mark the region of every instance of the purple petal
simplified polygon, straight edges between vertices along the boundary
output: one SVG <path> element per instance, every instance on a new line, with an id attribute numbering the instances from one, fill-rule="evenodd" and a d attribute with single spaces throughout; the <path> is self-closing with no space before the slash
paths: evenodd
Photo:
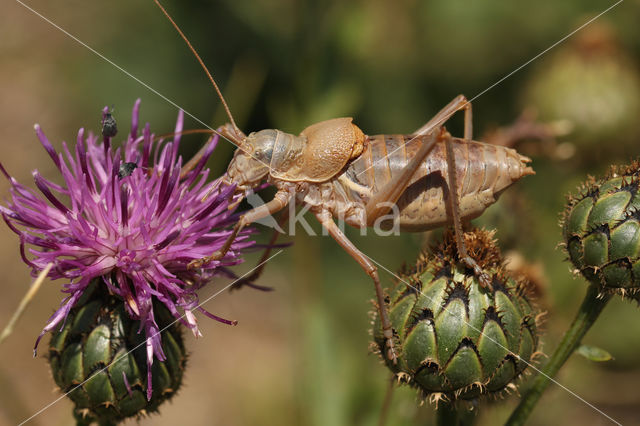
<path id="1" fill-rule="evenodd" d="M 131 130 L 130 132 L 131 138 L 135 140 L 137 137 L 138 126 L 139 120 L 139 112 L 141 101 L 140 97 L 135 101 L 132 113 L 132 119 Z"/>
<path id="2" fill-rule="evenodd" d="M 52 159 L 58 168 L 60 167 L 60 160 L 58 155 L 52 145 L 47 138 L 39 125 L 35 123 L 34 128 L 39 139 L 41 143 Z"/>
<path id="3" fill-rule="evenodd" d="M 43 178 L 39 174 L 37 171 L 33 171 L 33 176 L 37 187 L 50 202 L 60 211 L 65 214 L 69 212 L 69 209 L 56 198 L 49 190 L 46 185 Z"/>
<path id="4" fill-rule="evenodd" d="M 127 314 L 140 322 L 140 331 L 146 338 L 148 375 L 147 397 L 152 395 L 151 367 L 154 359 L 165 360 L 161 336 L 154 317 L 153 300 L 163 303 L 172 315 L 199 336 L 199 332 L 194 312 L 199 309 L 208 317 L 226 324 L 234 324 L 199 307 L 197 291 L 217 276 L 228 276 L 232 273 L 227 268 L 243 261 L 242 254 L 254 244 L 249 238 L 250 231 L 242 231 L 224 258 L 194 271 L 187 268 L 189 261 L 207 256 L 222 246 L 239 217 L 229 210 L 230 203 L 240 200 L 233 187 L 219 179 L 207 183 L 211 172 L 205 167 L 219 140 L 216 135 L 208 143 L 203 155 L 186 179 L 180 180 L 182 159 L 178 154 L 185 113 L 179 112 L 173 142 L 155 141 L 147 123 L 138 137 L 140 100 L 136 100 L 132 114 L 132 125 L 122 144 L 111 144 L 111 136 L 100 140 L 98 135 L 79 129 L 75 147 L 62 144 L 61 155 L 57 153 L 40 128 L 35 126 L 37 136 L 63 177 L 47 180 L 36 171 L 33 175 L 38 192 L 21 185 L 0 165 L 0 171 L 10 182 L 10 198 L 0 209 L 3 219 L 20 240 L 20 255 L 35 275 L 50 263 L 55 264 L 48 276 L 53 279 L 66 278 L 61 288 L 66 297 L 49 320 L 36 342 L 36 347 L 43 335 L 61 325 L 91 280 L 97 278 L 112 295 L 122 298 Z M 122 162 L 136 163 L 139 167 L 125 177 L 118 176 Z M 110 112 L 106 107 L 103 111 L 103 121 Z M 206 193 L 209 199 L 201 201 Z"/>

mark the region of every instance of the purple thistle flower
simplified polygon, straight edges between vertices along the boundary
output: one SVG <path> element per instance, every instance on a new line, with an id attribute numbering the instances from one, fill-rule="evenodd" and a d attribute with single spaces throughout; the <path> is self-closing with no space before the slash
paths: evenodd
<path id="1" fill-rule="evenodd" d="M 236 323 L 216 316 L 199 307 L 196 291 L 217 275 L 233 275 L 225 268 L 242 262 L 241 252 L 255 243 L 247 238 L 250 231 L 241 233 L 225 257 L 192 271 L 187 266 L 190 261 L 207 256 L 221 247 L 230 233 L 228 229 L 238 218 L 229 207 L 236 199 L 233 186 L 228 186 L 218 179 L 208 183 L 209 170 L 204 167 L 218 140 L 217 135 L 194 169 L 181 178 L 182 159 L 178 154 L 184 114 L 180 111 L 175 128 L 176 136 L 172 142 L 155 141 L 148 124 L 138 136 L 139 99 L 133 107 L 131 130 L 122 146 L 117 148 L 110 142 L 116 131 L 115 124 L 106 106 L 103 112 L 103 137 L 100 143 L 97 136 L 80 129 L 75 147 L 71 150 L 63 142 L 62 153 L 57 153 L 38 125 L 34 127 L 40 141 L 61 173 L 64 184 L 58 185 L 33 172 L 35 182 L 40 194 L 20 184 L 0 165 L 0 170 L 11 182 L 11 199 L 0 210 L 6 223 L 20 238 L 20 250 L 23 260 L 31 267 L 34 277 L 50 263 L 54 265 L 47 277 L 65 280 L 62 291 L 67 294 L 36 340 L 36 348 L 43 335 L 58 326 L 62 327 L 69 312 L 93 279 L 100 279 L 111 293 L 123 299 L 126 311 L 131 318 L 140 321 L 146 337 L 148 376 L 147 397 L 151 398 L 151 366 L 154 357 L 164 362 L 160 331 L 155 321 L 152 302 L 154 297 L 165 305 L 172 314 L 199 336 L 194 310 L 198 310 L 211 318 L 227 324 Z"/>

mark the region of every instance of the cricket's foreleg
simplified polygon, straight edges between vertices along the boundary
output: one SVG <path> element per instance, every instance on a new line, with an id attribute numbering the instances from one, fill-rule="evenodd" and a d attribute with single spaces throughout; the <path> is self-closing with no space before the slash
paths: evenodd
<path id="1" fill-rule="evenodd" d="M 387 351 L 385 355 L 390 360 L 396 365 L 397 359 L 393 337 L 393 332 L 383 291 L 380 282 L 376 266 L 360 251 L 355 246 L 344 234 L 335 223 L 330 212 L 324 210 L 315 213 L 317 218 L 332 237 L 349 254 L 354 258 L 372 279 L 374 284 L 379 313 L 383 330 L 383 335 L 386 341 Z"/>
<path id="2" fill-rule="evenodd" d="M 436 143 L 439 139 L 440 133 L 439 129 L 435 129 L 423 138 L 422 145 L 416 154 L 397 176 L 396 176 L 386 184 L 369 199 L 365 207 L 366 221 L 367 226 L 372 226 L 379 217 L 387 213 L 400 197 L 405 190 L 414 175 Z"/>
<path id="3" fill-rule="evenodd" d="M 210 256 L 190 262 L 188 268 L 198 268 L 212 261 L 221 259 L 229 250 L 233 242 L 242 229 L 246 226 L 260 219 L 270 215 L 284 208 L 288 203 L 291 197 L 287 191 L 279 190 L 275 195 L 273 199 L 266 203 L 249 211 L 241 216 L 239 220 L 234 227 L 231 233 L 221 248 L 215 252 Z"/>
<path id="4" fill-rule="evenodd" d="M 460 200 L 458 192 L 457 174 L 455 162 L 455 156 L 451 136 L 447 134 L 445 137 L 445 141 L 448 171 L 448 189 L 450 209 L 453 221 L 454 232 L 459 260 L 465 264 L 469 268 L 473 269 L 474 273 L 478 278 L 482 286 L 490 289 L 492 288 L 489 277 L 480 267 L 474 259 L 469 256 L 464 240 L 464 234 L 461 217 L 460 204 Z"/>
<path id="5" fill-rule="evenodd" d="M 435 116 L 419 129 L 412 134 L 417 135 L 423 135 L 428 133 L 435 128 L 440 126 L 443 124 L 457 112 L 464 109 L 464 139 L 471 140 L 472 138 L 472 107 L 470 102 L 463 95 L 459 95 L 441 110 Z"/>
<path id="6" fill-rule="evenodd" d="M 273 290 L 272 288 L 255 284 L 254 283 L 261 275 L 264 269 L 267 260 L 281 232 L 277 228 L 273 230 L 272 236 L 258 263 L 258 265 L 254 271 L 248 276 L 238 281 L 231 286 L 230 291 L 238 289 L 245 285 L 258 290 L 267 291 Z M 281 214 L 278 220 L 278 225 L 281 229 L 289 218 L 289 212 L 286 208 Z"/>

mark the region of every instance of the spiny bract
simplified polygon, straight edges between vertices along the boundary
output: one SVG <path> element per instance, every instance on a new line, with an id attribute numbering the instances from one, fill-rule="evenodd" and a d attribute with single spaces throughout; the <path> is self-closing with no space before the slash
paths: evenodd
<path id="1" fill-rule="evenodd" d="M 102 283 L 97 281 L 91 284 L 80 300 L 70 312 L 64 327 L 53 332 L 49 347 L 49 359 L 55 382 L 75 404 L 74 415 L 80 424 L 88 424 L 97 420 L 101 424 L 114 424 L 128 417 L 139 417 L 157 410 L 160 404 L 173 396 L 181 385 L 186 361 L 186 357 L 182 334 L 182 325 L 174 320 L 172 315 L 162 303 L 155 303 L 155 318 L 162 333 L 162 348 L 166 360 L 152 364 L 153 391 L 149 401 L 146 397 L 146 372 L 147 358 L 144 334 L 139 333 L 141 322 L 130 319 L 120 299 L 108 293 Z"/>
<path id="2" fill-rule="evenodd" d="M 580 187 L 578 195 L 571 196 L 561 222 L 566 248 L 570 259 L 574 265 L 586 278 L 600 287 L 601 291 L 632 295 L 637 294 L 640 286 L 640 197 L 638 193 L 640 182 L 640 162 L 636 161 L 627 166 L 613 167 L 603 179 L 597 180 L 591 178 Z"/>
<path id="3" fill-rule="evenodd" d="M 492 289 L 483 288 L 475 275 L 458 262 L 453 236 L 449 233 L 442 244 L 430 254 L 421 254 L 412 273 L 403 273 L 388 299 L 390 315 L 399 354 L 397 365 L 384 358 L 386 365 L 397 375 L 398 379 L 417 388 L 432 401 L 461 399 L 470 400 L 485 394 L 495 394 L 515 387 L 514 380 L 520 376 L 537 354 L 538 332 L 536 321 L 539 316 L 530 296 L 526 283 L 517 281 L 507 275 L 503 267 L 503 261 L 490 232 L 477 229 L 465 236 L 469 252 L 491 279 Z M 382 350 L 385 344 L 379 319 L 374 322 L 375 349 Z"/>

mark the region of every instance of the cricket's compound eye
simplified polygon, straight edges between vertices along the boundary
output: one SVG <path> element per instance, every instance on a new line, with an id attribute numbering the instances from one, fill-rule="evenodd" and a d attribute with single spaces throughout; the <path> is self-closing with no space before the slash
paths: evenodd
<path id="1" fill-rule="evenodd" d="M 272 156 L 275 143 L 278 136 L 278 131 L 271 129 L 267 129 L 251 133 L 245 140 L 241 148 L 246 154 L 251 156 L 255 160 L 263 163 L 269 166 Z"/>
<path id="2" fill-rule="evenodd" d="M 275 141 L 277 136 L 277 131 L 270 129 L 252 133 L 246 138 L 241 146 L 236 152 L 233 159 L 229 165 L 227 174 L 232 182 L 238 185 L 239 188 L 244 189 L 255 186 L 268 175 Z"/>

